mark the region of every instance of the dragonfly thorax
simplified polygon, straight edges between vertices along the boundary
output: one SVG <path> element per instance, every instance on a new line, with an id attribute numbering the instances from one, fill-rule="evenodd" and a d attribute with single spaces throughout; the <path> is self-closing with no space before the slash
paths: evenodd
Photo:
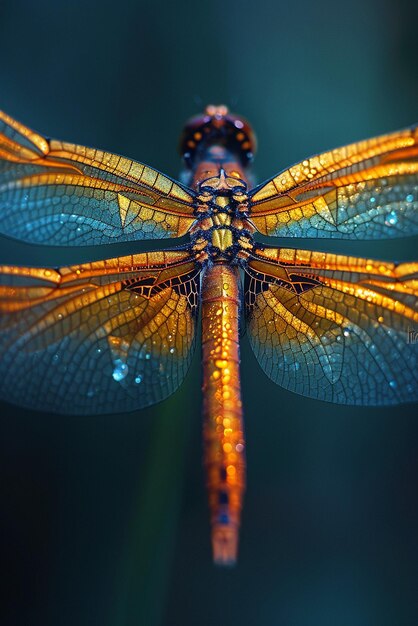
<path id="1" fill-rule="evenodd" d="M 198 220 L 191 232 L 193 249 L 199 262 L 220 262 L 225 261 L 236 263 L 247 257 L 254 244 L 253 237 L 254 228 L 248 218 L 248 199 L 246 183 L 237 177 L 229 175 L 221 168 L 218 174 L 201 182 L 198 187 L 197 206 L 197 212 Z"/>

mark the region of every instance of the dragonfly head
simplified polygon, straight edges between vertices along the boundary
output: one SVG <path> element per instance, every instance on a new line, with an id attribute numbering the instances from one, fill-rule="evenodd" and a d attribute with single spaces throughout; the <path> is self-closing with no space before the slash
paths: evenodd
<path id="1" fill-rule="evenodd" d="M 192 169 L 197 156 L 201 159 L 211 146 L 221 146 L 227 151 L 237 157 L 245 167 L 251 161 L 256 150 L 256 139 L 251 127 L 245 118 L 231 113 L 225 105 L 208 105 L 203 114 L 191 118 L 184 127 L 180 143 L 180 151 L 188 167 Z"/>

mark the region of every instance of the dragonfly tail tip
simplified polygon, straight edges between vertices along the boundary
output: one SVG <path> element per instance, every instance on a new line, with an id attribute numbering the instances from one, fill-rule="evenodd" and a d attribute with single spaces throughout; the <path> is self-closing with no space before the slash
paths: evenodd
<path id="1" fill-rule="evenodd" d="M 215 525 L 212 531 L 213 560 L 216 565 L 227 567 L 232 567 L 236 564 L 238 547 L 238 530 L 234 527 L 223 525 Z"/>

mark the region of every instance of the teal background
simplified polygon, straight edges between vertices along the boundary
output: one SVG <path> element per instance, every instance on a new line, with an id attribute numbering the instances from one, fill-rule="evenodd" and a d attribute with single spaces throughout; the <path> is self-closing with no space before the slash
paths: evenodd
<path id="1" fill-rule="evenodd" d="M 0 455 L 3 592 L 1 624 L 37 626 L 164 626 L 240 624 L 244 626 L 412 626 L 418 622 L 417 530 L 418 426 L 416 405 L 387 408 L 357 408 L 332 405 L 297 396 L 275 386 L 260 370 L 244 338 L 242 350 L 242 375 L 248 449 L 248 488 L 243 516 L 239 564 L 232 571 L 215 568 L 211 562 L 208 516 L 201 459 L 200 375 L 198 351 L 185 384 L 172 398 L 153 408 L 133 414 L 83 418 L 40 414 L 1 403 Z M 131 156 L 177 178 L 181 164 L 175 149 L 183 122 L 207 103 L 225 103 L 251 120 L 260 141 L 254 171 L 260 181 L 311 154 L 417 122 L 417 9 L 405 1 L 355 0 L 347 3 L 301 0 L 296 3 L 238 0 L 215 2 L 74 2 L 6 0 L 0 6 L 0 107 L 36 130 L 50 136 Z M 84 261 L 155 247 L 139 245 L 73 250 L 45 249 L 0 239 L 0 262 L 52 264 Z M 417 238 L 397 243 L 302 242 L 302 246 L 393 259 L 417 259 Z"/>

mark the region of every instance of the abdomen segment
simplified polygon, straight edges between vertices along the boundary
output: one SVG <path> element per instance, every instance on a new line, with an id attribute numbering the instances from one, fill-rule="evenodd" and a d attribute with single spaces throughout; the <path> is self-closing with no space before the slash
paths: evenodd
<path id="1" fill-rule="evenodd" d="M 220 264 L 207 269 L 203 278 L 202 291 L 202 332 L 204 447 L 204 460 L 207 476 L 207 484 L 211 516 L 213 553 L 215 564 L 232 565 L 236 561 L 241 508 L 245 486 L 245 465 L 244 442 L 239 366 L 239 269 Z"/>

